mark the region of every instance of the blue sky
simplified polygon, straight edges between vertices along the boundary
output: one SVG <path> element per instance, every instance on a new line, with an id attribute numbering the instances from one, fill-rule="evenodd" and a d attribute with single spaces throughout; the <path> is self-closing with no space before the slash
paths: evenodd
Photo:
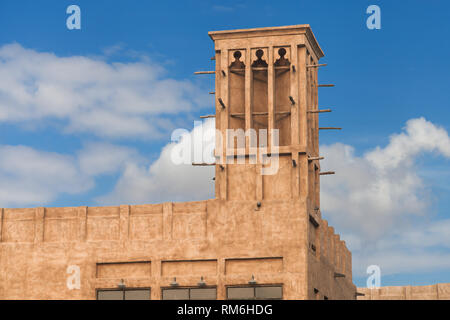
<path id="1" fill-rule="evenodd" d="M 441 142 L 450 128 L 448 74 L 450 67 L 450 28 L 448 21 L 449 1 L 364 1 L 360 0 L 334 1 L 178 1 L 174 2 L 130 0 L 126 1 L 46 1 L 2 0 L 0 4 L 0 62 L 9 70 L 20 70 L 14 81 L 25 86 L 41 76 L 49 86 L 46 96 L 27 101 L 19 92 L 15 99 L 3 97 L 0 89 L 0 149 L 12 156 L 1 163 L 0 177 L 10 178 L 9 168 L 20 165 L 21 175 L 12 177 L 19 182 L 12 186 L 3 181 L 0 194 L 5 207 L 101 205 L 126 201 L 130 203 L 167 201 L 163 195 L 155 192 L 147 197 L 144 192 L 133 198 L 134 183 L 154 168 L 164 168 L 161 151 L 170 141 L 170 132 L 177 126 L 192 130 L 194 118 L 212 112 L 213 100 L 206 93 L 214 88 L 212 78 L 194 76 L 193 71 L 212 69 L 213 43 L 207 35 L 207 31 L 298 24 L 310 24 L 326 56 L 321 60 L 329 66 L 320 70 L 319 77 L 322 83 L 335 83 L 336 88 L 319 90 L 320 106 L 333 107 L 333 113 L 321 116 L 321 125 L 343 126 L 342 132 L 321 132 L 320 142 L 329 153 L 352 149 L 353 155 L 345 154 L 329 166 L 355 161 L 363 166 L 375 164 L 368 155 L 378 147 L 388 155 L 405 159 L 404 154 L 413 156 L 402 178 L 418 178 L 417 184 L 405 191 L 419 196 L 418 210 L 410 214 L 403 201 L 413 201 L 404 195 L 391 209 L 401 212 L 387 222 L 386 233 L 374 233 L 372 239 L 354 240 L 362 235 L 352 225 L 339 222 L 347 212 L 332 210 L 331 199 L 339 185 L 325 186 L 324 215 L 343 235 L 353 253 L 356 284 L 366 285 L 363 264 L 370 260 L 382 265 L 382 285 L 424 284 L 450 281 L 450 248 L 444 241 L 449 240 L 450 228 L 438 232 L 441 237 L 433 237 L 433 230 L 447 223 L 450 218 L 449 208 L 450 174 L 447 144 L 421 145 L 409 130 L 424 130 Z M 65 65 L 68 79 L 79 70 L 88 72 L 93 81 L 82 83 L 85 94 L 92 94 L 88 111 L 81 113 L 79 106 L 66 99 L 70 94 L 79 93 L 79 82 L 71 83 L 66 96 L 53 98 L 58 84 L 67 81 L 51 74 L 53 63 Z M 106 111 L 107 99 L 99 95 L 112 78 L 117 90 L 129 85 L 126 77 L 131 74 L 131 85 L 126 92 L 138 106 L 135 112 L 126 113 L 130 105 L 116 105 L 127 110 Z M 383 241 L 400 241 L 390 255 L 409 254 L 404 261 L 430 261 L 416 268 L 403 268 L 402 264 L 366 259 L 373 249 L 377 258 L 383 256 Z M 173 191 L 170 185 L 158 180 L 168 197 L 184 200 L 192 195 L 186 189 L 199 173 L 195 170 L 184 185 Z M 81 7 L 82 30 L 66 29 L 66 9 L 72 3 Z M 368 30 L 366 8 L 373 3 L 381 7 L 382 30 Z M 405 242 L 413 230 L 421 230 L 424 234 L 414 235 L 430 244 L 419 248 Z M 170 93 L 180 92 L 163 103 L 160 111 L 157 105 L 141 106 L 150 98 L 158 103 L 159 93 Z M 211 190 L 210 172 L 201 171 L 205 181 L 195 182 L 199 189 Z M 86 157 L 88 150 L 114 155 L 113 160 Z M 32 159 L 52 164 L 51 170 L 43 167 L 27 168 L 26 164 Z M 70 186 L 58 184 L 49 178 L 60 176 L 56 168 L 63 168 L 65 173 L 61 178 L 70 181 Z M 31 202 L 11 201 L 24 190 L 23 196 L 34 194 Z M 44 179 L 48 192 L 37 192 L 34 188 Z M 95 123 L 103 113 L 112 119 L 109 123 Z M 135 89 L 141 83 L 156 89 L 148 96 L 145 87 Z M 392 141 L 392 135 L 404 132 L 407 138 Z M 43 102 L 50 97 L 56 103 L 50 110 Z M 87 172 L 86 166 L 94 162 L 101 168 Z M 196 198 L 207 198 L 210 194 L 206 191 L 195 194 Z M 144 191 L 154 191 L 143 177 Z M 351 186 L 355 183 L 336 178 L 336 182 Z M 25 173 L 41 171 L 33 180 Z M 406 122 L 423 117 L 427 122 Z M 374 209 L 366 214 L 384 214 Z M 115 89 L 105 94 L 116 97 Z M 154 174 L 148 180 L 162 179 Z M 84 87 L 94 87 L 93 93 Z M 7 77 L 4 84 L 12 84 Z"/>

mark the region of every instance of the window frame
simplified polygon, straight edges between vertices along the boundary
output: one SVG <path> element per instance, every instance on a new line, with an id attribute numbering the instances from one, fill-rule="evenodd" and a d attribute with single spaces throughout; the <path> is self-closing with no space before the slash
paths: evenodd
<path id="1" fill-rule="evenodd" d="M 188 290 L 188 300 L 191 301 L 197 301 L 192 299 L 191 298 L 191 290 L 194 289 L 215 289 L 215 299 L 207 299 L 210 300 L 218 300 L 217 295 L 217 286 L 215 285 L 206 285 L 204 286 L 177 286 L 161 287 L 161 300 L 168 301 L 163 299 L 164 295 L 163 295 L 164 290 Z M 199 301 L 208 301 L 206 300 L 196 300 Z"/>
<path id="2" fill-rule="evenodd" d="M 99 292 L 104 291 L 115 291 L 122 292 L 122 301 L 125 301 L 125 292 L 128 291 L 136 291 L 140 290 L 143 291 L 148 290 L 150 299 L 148 300 L 151 300 L 151 287 L 127 287 L 123 289 L 115 288 L 96 288 L 96 300 L 99 301 L 113 301 L 111 300 L 100 300 L 99 297 Z M 133 300 L 129 300 L 129 301 L 133 301 Z M 136 300 L 134 300 L 134 301 L 138 301 Z M 119 301 L 121 300 L 116 300 Z"/>
<path id="3" fill-rule="evenodd" d="M 247 284 L 239 285 L 229 285 L 225 286 L 226 296 L 226 300 L 243 300 L 241 299 L 232 299 L 228 298 L 228 289 L 231 288 L 253 288 L 254 290 L 254 298 L 250 299 L 243 299 L 246 300 L 284 300 L 284 291 L 283 284 L 275 283 L 277 284 L 259 284 L 251 285 Z M 256 295 L 256 288 L 260 288 L 261 287 L 281 287 L 281 298 L 257 298 Z"/>

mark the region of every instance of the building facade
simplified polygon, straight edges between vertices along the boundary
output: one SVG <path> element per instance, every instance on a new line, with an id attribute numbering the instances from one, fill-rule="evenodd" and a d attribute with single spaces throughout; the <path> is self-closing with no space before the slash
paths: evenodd
<path id="1" fill-rule="evenodd" d="M 320 177 L 325 174 L 320 168 L 319 140 L 318 77 L 319 60 L 323 53 L 308 25 L 210 32 L 215 45 L 215 102 L 216 134 L 215 199 L 195 202 L 95 207 L 4 209 L 0 210 L 0 299 L 355 299 L 356 288 L 352 282 L 351 254 L 342 240 L 320 215 Z M 259 133 L 267 132 L 267 139 Z"/>

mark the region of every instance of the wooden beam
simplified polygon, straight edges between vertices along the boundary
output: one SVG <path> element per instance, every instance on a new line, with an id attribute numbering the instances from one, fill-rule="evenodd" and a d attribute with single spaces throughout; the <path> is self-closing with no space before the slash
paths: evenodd
<path id="1" fill-rule="evenodd" d="M 319 175 L 333 175 L 336 173 L 333 171 L 328 171 L 324 172 L 320 172 Z"/>
<path id="2" fill-rule="evenodd" d="M 222 99 L 220 98 L 218 98 L 218 100 L 223 109 L 227 108 L 226 107 Z"/>
<path id="3" fill-rule="evenodd" d="M 316 64 L 314 65 L 309 65 L 305 66 L 308 68 L 317 67 L 327 66 L 327 64 Z"/>
<path id="4" fill-rule="evenodd" d="M 203 115 L 205 116 L 201 116 L 199 117 L 203 119 L 208 118 L 214 118 L 217 116 L 213 115 Z"/>
<path id="5" fill-rule="evenodd" d="M 289 98 L 291 102 L 292 105 L 295 105 L 295 101 L 292 96 L 289 96 Z"/>
<path id="6" fill-rule="evenodd" d="M 309 220 L 313 225 L 315 228 L 319 227 L 319 224 L 315 218 L 310 214 L 309 215 Z"/>
<path id="7" fill-rule="evenodd" d="M 309 156 L 308 161 L 320 160 L 323 160 L 325 158 L 323 157 L 310 157 Z"/>
<path id="8" fill-rule="evenodd" d="M 323 113 L 332 112 L 332 110 L 330 109 L 325 109 L 321 110 L 314 110 L 306 111 L 309 113 Z"/>
<path id="9" fill-rule="evenodd" d="M 289 112 L 287 113 L 285 113 L 281 115 L 282 116 L 277 119 L 275 119 L 275 123 L 276 122 L 280 121 L 290 116 L 292 114 Z"/>
<path id="10" fill-rule="evenodd" d="M 319 130 L 340 130 L 343 128 L 337 127 L 319 127 Z"/>
<path id="11" fill-rule="evenodd" d="M 193 73 L 196 75 L 209 74 L 213 74 L 217 73 L 214 71 L 198 71 Z"/>
<path id="12" fill-rule="evenodd" d="M 214 166 L 217 164 L 213 163 L 192 163 L 192 166 Z"/>
<path id="13" fill-rule="evenodd" d="M 208 93 L 212 95 L 215 94 L 215 91 L 211 91 L 211 92 Z"/>
<path id="14" fill-rule="evenodd" d="M 318 87 L 333 87 L 336 85 L 332 84 L 319 84 Z"/>

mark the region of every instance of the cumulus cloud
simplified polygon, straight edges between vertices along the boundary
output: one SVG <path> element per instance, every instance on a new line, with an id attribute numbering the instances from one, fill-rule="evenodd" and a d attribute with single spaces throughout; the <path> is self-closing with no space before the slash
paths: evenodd
<path id="1" fill-rule="evenodd" d="M 415 269 L 432 265 L 436 268 L 445 267 L 450 259 L 450 252 L 438 254 L 429 250 L 436 249 L 437 245 L 447 241 L 450 233 L 450 224 L 446 221 L 428 225 L 430 218 L 430 191 L 418 173 L 416 163 L 419 156 L 427 152 L 450 159 L 450 139 L 446 130 L 422 118 L 408 120 L 403 133 L 391 135 L 388 146 L 377 147 L 361 156 L 356 156 L 353 146 L 338 144 L 321 146 L 321 153 L 326 156 L 321 168 L 336 170 L 336 176 L 321 180 L 321 203 L 323 213 L 344 237 L 353 252 L 355 271 L 362 273 L 369 262 L 385 266 L 385 271 L 391 273 L 399 272 L 406 261 L 416 261 Z M 440 256 L 442 261 L 434 258 L 425 263 L 418 260 Z"/>
<path id="2" fill-rule="evenodd" d="M 20 123 L 40 120 L 55 119 L 64 121 L 66 132 L 86 132 L 107 137 L 139 137 L 147 139 L 159 138 L 175 126 L 174 121 L 181 119 L 194 108 L 206 107 L 209 102 L 206 92 L 190 81 L 173 79 L 166 77 L 164 68 L 148 59 L 142 59 L 136 62 L 122 63 L 109 63 L 105 61 L 81 56 L 61 57 L 54 54 L 27 49 L 18 44 L 0 46 L 0 122 Z"/>
<path id="3" fill-rule="evenodd" d="M 205 162 L 211 163 L 211 153 L 208 157 L 208 147 L 214 139 L 215 121 L 210 119 L 197 126 L 190 132 L 185 132 L 177 142 L 171 142 L 163 148 L 158 159 L 150 165 L 140 165 L 132 162 L 127 164 L 112 193 L 97 199 L 102 204 L 145 203 L 169 201 L 189 201 L 210 199 L 214 197 L 214 166 L 206 167 L 193 166 L 189 163 L 183 162 L 175 155 L 187 145 L 191 146 L 188 158 Z"/>
<path id="4" fill-rule="evenodd" d="M 47 203 L 55 199 L 56 194 L 63 193 L 74 194 L 86 191 L 92 187 L 94 182 L 90 177 L 80 174 L 75 162 L 75 159 L 69 156 L 56 153 L 39 151 L 29 147 L 23 146 L 0 146 L 0 201 L 3 207 L 10 207 L 39 204 Z"/>
<path id="5" fill-rule="evenodd" d="M 354 272 L 358 275 L 364 275 L 366 267 L 373 264 L 380 265 L 383 274 L 410 273 L 423 273 L 447 270 L 450 268 L 450 219 L 442 219 L 440 220 L 423 222 L 401 228 L 397 231 L 393 232 L 378 240 L 375 245 L 368 249 L 356 248 L 353 253 Z"/>
<path id="6" fill-rule="evenodd" d="M 84 174 L 91 176 L 107 174 L 113 174 L 122 170 L 128 162 L 138 163 L 144 161 L 142 157 L 135 149 L 108 143 L 97 142 L 93 143 L 86 143 L 83 149 L 78 152 L 78 160 L 80 171 Z"/>
<path id="7" fill-rule="evenodd" d="M 106 174 L 112 174 L 123 171 L 127 163 L 137 163 L 142 159 L 135 149 L 107 143 L 95 142 L 97 143 L 88 143 L 80 150 L 73 155 L 69 155 L 38 150 L 27 146 L 20 146 L 0 145 L 0 202 L 3 207 L 17 207 L 45 205 L 50 203 L 63 194 L 78 194 L 86 192 L 93 188 L 97 177 Z"/>

